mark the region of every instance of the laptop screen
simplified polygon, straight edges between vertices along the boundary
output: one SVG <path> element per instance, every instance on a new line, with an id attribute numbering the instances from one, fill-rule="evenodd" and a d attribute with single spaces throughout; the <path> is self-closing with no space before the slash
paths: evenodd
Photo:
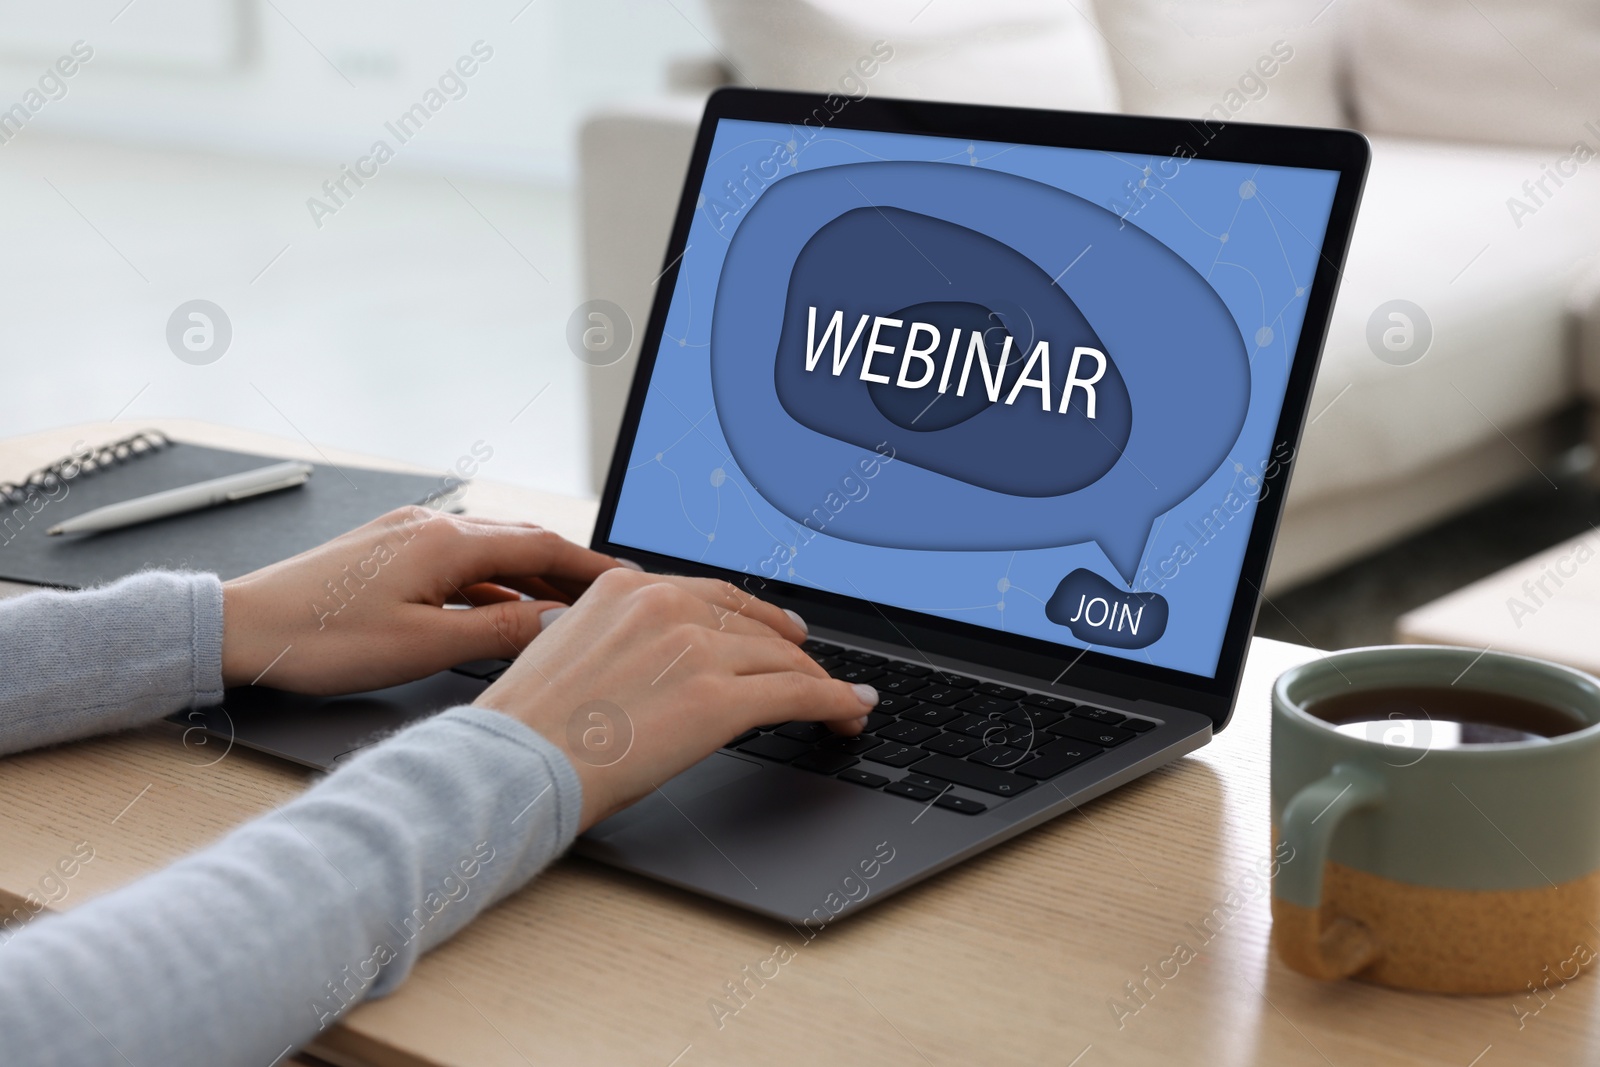
<path id="1" fill-rule="evenodd" d="M 1155 156 L 722 118 L 716 129 L 616 503 L 610 543 L 1210 678 L 1215 676 L 1263 483 L 1294 457 L 1274 437 L 1340 173 L 1199 158 L 1198 143 Z"/>

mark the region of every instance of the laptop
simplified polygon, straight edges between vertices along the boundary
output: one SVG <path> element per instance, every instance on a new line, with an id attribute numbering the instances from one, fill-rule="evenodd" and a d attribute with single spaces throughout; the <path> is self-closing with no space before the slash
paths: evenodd
<path id="1" fill-rule="evenodd" d="M 834 677 L 876 686 L 882 698 L 861 736 L 846 739 L 813 722 L 776 723 L 748 733 L 578 839 L 578 854 L 774 918 L 815 927 L 870 905 L 1204 745 L 1230 716 L 1366 170 L 1369 146 L 1354 132 L 729 89 L 708 99 L 600 506 L 592 546 L 664 573 L 722 577 L 807 618 L 807 652 Z M 183 719 L 234 742 L 324 769 L 405 722 L 475 698 L 508 662 L 483 661 L 389 690 L 330 700 L 247 688 Z"/>

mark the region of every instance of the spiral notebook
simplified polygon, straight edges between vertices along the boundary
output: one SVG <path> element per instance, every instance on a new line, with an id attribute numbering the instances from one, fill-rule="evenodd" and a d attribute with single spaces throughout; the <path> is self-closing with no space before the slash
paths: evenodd
<path id="1" fill-rule="evenodd" d="M 0 580 L 81 589 L 146 569 L 157 568 L 211 571 L 226 581 L 304 551 L 403 505 L 437 500 L 449 487 L 438 477 L 318 464 L 304 486 L 103 533 L 49 537 L 45 531 L 55 523 L 102 506 L 280 462 L 281 458 L 173 441 L 156 431 L 145 431 L 82 454 L 67 456 L 15 483 L 0 483 Z"/>

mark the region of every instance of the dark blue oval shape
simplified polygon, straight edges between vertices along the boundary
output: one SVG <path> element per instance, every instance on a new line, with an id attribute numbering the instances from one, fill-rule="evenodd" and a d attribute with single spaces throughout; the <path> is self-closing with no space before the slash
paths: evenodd
<path id="1" fill-rule="evenodd" d="M 1124 649 L 1143 648 L 1158 640 L 1166 630 L 1170 608 L 1164 597 L 1152 592 L 1136 592 L 1118 588 L 1094 572 L 1080 568 L 1064 577 L 1046 604 L 1044 613 L 1053 622 L 1068 627 L 1076 638 L 1088 644 Z"/>
<path id="2" fill-rule="evenodd" d="M 1025 497 L 1061 496 L 1097 482 L 1120 460 L 1132 429 L 1132 401 L 1116 359 L 1074 303 L 1037 264 L 1006 244 L 970 228 L 895 207 L 851 208 L 816 231 L 797 257 L 790 277 L 774 373 L 776 396 L 791 418 L 810 429 L 869 449 L 882 440 L 876 415 L 907 433 L 893 438 L 897 460 L 996 492 Z M 1067 385 L 1076 371 L 1078 346 L 1100 353 L 1101 367 L 1088 388 Z M 933 344 L 912 360 L 915 330 Z M 873 340 L 881 345 L 876 364 L 869 364 L 866 349 Z M 971 358 L 974 335 L 982 341 L 981 359 Z M 925 298 L 907 306 L 902 295 L 917 292 Z"/>

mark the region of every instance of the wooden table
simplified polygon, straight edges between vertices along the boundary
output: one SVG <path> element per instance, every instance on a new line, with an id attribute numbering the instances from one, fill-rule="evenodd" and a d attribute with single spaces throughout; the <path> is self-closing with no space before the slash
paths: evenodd
<path id="1" fill-rule="evenodd" d="M 423 961 L 399 993 L 359 1007 L 310 1050 L 334 1063 L 496 1065 L 927 1064 L 1399 1064 L 1451 1067 L 1592 1063 L 1600 1058 L 1595 979 L 1575 981 L 1519 1026 L 1513 1007 L 1540 1009 L 1531 997 L 1452 998 L 1400 993 L 1352 982 L 1325 985 L 1287 971 L 1268 951 L 1269 908 L 1257 874 L 1268 853 L 1268 687 L 1276 673 L 1317 653 L 1259 639 L 1253 645 L 1234 725 L 1199 752 L 804 941 L 790 928 L 585 861 L 566 859 Z M 21 895 L 79 840 L 91 841 L 97 856 L 70 884 L 67 908 L 150 871 L 300 792 L 308 778 L 294 767 L 238 749 L 210 767 L 211 753 L 184 748 L 176 729 L 156 727 L 0 762 L 0 897 Z M 592 504 L 481 485 L 469 505 L 543 519 L 575 536 Z M 794 957 L 719 1025 L 711 1005 L 784 943 Z M 83 429 L 0 444 L 0 474 L 13 473 L 87 435 Z M 162 424 L 178 437 L 301 455 L 304 448 L 199 425 Z M 1164 980 L 1158 970 L 1180 941 L 1199 954 Z M 1144 1002 L 1129 999 L 1127 984 L 1145 984 Z"/>

